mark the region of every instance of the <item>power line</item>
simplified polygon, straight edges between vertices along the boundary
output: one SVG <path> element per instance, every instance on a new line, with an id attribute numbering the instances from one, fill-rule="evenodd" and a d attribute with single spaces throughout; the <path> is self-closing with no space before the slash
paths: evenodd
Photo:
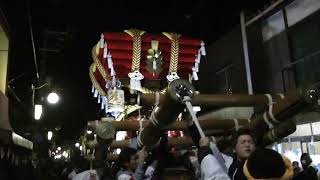
<path id="1" fill-rule="evenodd" d="M 33 51 L 34 61 L 36 73 L 37 81 L 39 84 L 40 80 L 38 69 L 37 59 L 35 47 L 34 42 L 33 32 L 31 20 L 31 13 L 30 6 L 30 2 L 29 0 L 25 1 L 27 2 L 27 8 L 28 20 L 30 32 L 31 39 Z"/>

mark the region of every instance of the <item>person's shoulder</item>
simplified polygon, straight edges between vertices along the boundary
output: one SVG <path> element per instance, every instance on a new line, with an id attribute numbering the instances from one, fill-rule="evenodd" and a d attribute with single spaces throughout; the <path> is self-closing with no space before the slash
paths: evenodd
<path id="1" fill-rule="evenodd" d="M 123 169 L 120 170 L 116 173 L 116 177 L 118 177 L 126 175 L 130 175 L 130 172 L 126 170 L 121 170 Z"/>
<path id="2" fill-rule="evenodd" d="M 318 169 L 312 166 L 309 166 L 307 169 L 308 172 L 313 173 L 317 173 L 318 171 Z"/>

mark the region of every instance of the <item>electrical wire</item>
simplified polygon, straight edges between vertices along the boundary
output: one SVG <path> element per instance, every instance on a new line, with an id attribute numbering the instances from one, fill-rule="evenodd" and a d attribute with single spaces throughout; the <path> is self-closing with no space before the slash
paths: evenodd
<path id="1" fill-rule="evenodd" d="M 38 68 L 37 59 L 35 47 L 34 40 L 33 31 L 32 27 L 31 16 L 30 1 L 28 0 L 26 1 L 27 5 L 27 9 L 28 21 L 30 32 L 31 39 L 33 51 L 34 61 L 36 73 L 36 75 L 38 83 L 39 83 L 40 79 Z"/>

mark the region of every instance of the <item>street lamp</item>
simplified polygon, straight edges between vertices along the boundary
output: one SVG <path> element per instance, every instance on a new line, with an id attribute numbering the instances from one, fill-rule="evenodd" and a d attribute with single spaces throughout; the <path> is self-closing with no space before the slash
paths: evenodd
<path id="1" fill-rule="evenodd" d="M 47 137 L 49 141 L 51 140 L 53 135 L 52 131 L 48 131 Z"/>
<path id="2" fill-rule="evenodd" d="M 34 108 L 34 116 L 35 120 L 40 120 L 42 113 L 42 105 L 38 104 L 36 104 Z"/>
<path id="3" fill-rule="evenodd" d="M 59 101 L 59 97 L 57 93 L 55 92 L 51 92 L 47 97 L 47 101 L 51 104 L 55 104 Z"/>

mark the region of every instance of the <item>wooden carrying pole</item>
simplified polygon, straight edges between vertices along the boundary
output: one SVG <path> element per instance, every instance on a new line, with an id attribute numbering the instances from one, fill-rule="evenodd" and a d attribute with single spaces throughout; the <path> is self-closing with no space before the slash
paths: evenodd
<path id="1" fill-rule="evenodd" d="M 295 132 L 296 130 L 296 125 L 294 121 L 292 120 L 287 120 L 279 125 L 273 129 L 268 131 L 268 132 L 264 134 L 262 141 L 262 146 L 267 146 L 275 142 L 279 141 L 285 137 Z"/>
<path id="2" fill-rule="evenodd" d="M 195 95 L 191 101 L 192 105 L 201 106 L 208 106 L 229 107 L 238 107 L 251 106 L 268 105 L 269 101 L 268 97 L 266 95 L 260 94 L 256 95 L 238 94 L 198 94 L 200 95 Z M 155 93 L 151 93 L 147 94 L 141 94 L 140 99 L 141 97 L 141 104 L 145 106 L 151 106 L 155 103 L 157 98 Z M 159 98 L 160 104 L 163 100 L 165 95 L 160 94 Z M 277 95 L 272 96 L 277 98 L 278 95 Z"/>
<path id="3" fill-rule="evenodd" d="M 311 106 L 319 106 L 318 102 L 320 97 L 320 84 L 318 83 L 302 88 L 298 89 L 291 95 L 285 96 L 275 103 L 271 102 L 267 111 L 252 118 L 251 122 L 249 126 L 254 132 L 257 137 L 257 140 L 260 141 L 262 140 L 264 134 L 275 126 L 299 113 L 301 110 Z"/>
<path id="4" fill-rule="evenodd" d="M 250 120 L 248 119 L 207 119 L 203 120 L 199 120 L 199 122 L 201 126 L 204 130 L 211 130 L 230 129 L 234 128 L 238 125 L 241 126 L 245 126 L 249 125 Z M 139 121 L 133 121 L 126 120 L 122 121 L 113 121 L 111 122 L 113 127 L 116 131 L 137 131 L 141 128 L 140 127 Z M 185 131 L 183 130 L 188 130 L 187 123 L 184 121 L 176 121 L 171 124 L 165 127 L 162 128 L 165 130 L 180 130 Z M 95 123 L 95 121 L 91 121 L 87 124 L 91 124 Z M 146 121 L 145 125 L 149 121 Z"/>
<path id="5" fill-rule="evenodd" d="M 191 137 L 183 137 L 179 138 L 168 138 L 168 145 L 171 147 L 189 147 L 194 145 L 194 144 Z M 116 141 L 114 140 L 110 146 L 110 148 L 121 148 L 130 147 L 131 143 L 131 141 L 130 140 L 126 140 Z"/>
<path id="6" fill-rule="evenodd" d="M 194 90 L 192 86 L 188 81 L 182 80 L 175 80 L 170 82 L 167 90 L 164 96 L 163 101 L 156 106 L 151 114 L 150 119 L 144 128 L 140 133 L 138 137 L 138 143 L 139 147 L 146 146 L 152 146 L 156 144 L 160 139 L 165 127 L 171 124 L 176 120 L 178 116 L 183 110 L 185 106 L 182 101 L 184 96 L 193 97 Z"/>

